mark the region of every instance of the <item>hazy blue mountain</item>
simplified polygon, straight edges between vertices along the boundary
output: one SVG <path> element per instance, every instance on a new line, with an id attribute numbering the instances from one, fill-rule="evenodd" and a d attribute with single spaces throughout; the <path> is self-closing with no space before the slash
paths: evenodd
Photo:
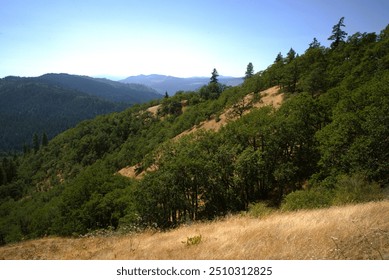
<path id="1" fill-rule="evenodd" d="M 34 132 L 41 136 L 44 132 L 50 138 L 67 129 L 74 126 L 82 120 L 89 119 L 99 115 L 123 110 L 130 105 L 123 103 L 116 103 L 72 89 L 68 89 L 40 81 L 34 78 L 7 77 L 0 80 L 0 153 L 15 150 L 21 150 L 24 144 L 30 145 Z"/>
<path id="2" fill-rule="evenodd" d="M 86 76 L 71 75 L 61 73 L 63 74 L 48 74 L 35 78 L 36 80 L 53 85 L 59 86 L 70 89 L 76 90 L 96 96 L 109 101 L 118 102 L 123 102 L 130 104 L 143 103 L 155 99 L 161 98 L 161 95 L 155 90 L 139 83 L 135 83 L 125 84 L 101 78 L 93 78 Z"/>
<path id="3" fill-rule="evenodd" d="M 178 91 L 182 90 L 187 91 L 191 91 L 196 90 L 205 85 L 209 83 L 209 77 L 199 77 L 181 78 L 170 76 L 153 74 L 151 75 L 145 75 L 131 76 L 125 79 L 119 81 L 128 84 L 134 83 L 141 84 L 145 85 L 154 89 L 163 94 L 167 91 L 171 95 L 175 94 Z M 235 86 L 240 84 L 243 82 L 243 78 L 228 77 L 224 76 L 219 76 L 219 82 L 231 86 Z"/>

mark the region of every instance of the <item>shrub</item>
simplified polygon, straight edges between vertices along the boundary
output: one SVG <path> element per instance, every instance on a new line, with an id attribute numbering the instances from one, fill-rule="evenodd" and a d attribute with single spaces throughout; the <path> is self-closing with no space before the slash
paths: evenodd
<path id="1" fill-rule="evenodd" d="M 302 209 L 310 209 L 328 207 L 331 205 L 331 200 L 332 194 L 329 190 L 321 188 L 313 188 L 306 190 L 299 190 L 291 193 L 286 196 L 281 207 L 282 211 L 292 211 Z"/>
<path id="2" fill-rule="evenodd" d="M 356 203 L 365 202 L 382 199 L 383 198 L 383 194 L 378 184 L 374 182 L 369 182 L 363 175 L 359 174 L 352 175 L 341 175 L 338 179 L 335 188 L 335 193 L 333 199 L 333 205 L 339 205 L 351 203 Z"/>
<path id="3" fill-rule="evenodd" d="M 254 217 L 258 218 L 262 218 L 269 215 L 275 211 L 270 207 L 269 208 L 265 202 L 257 202 L 259 203 L 251 204 L 249 205 L 248 210 L 248 214 Z"/>
<path id="4" fill-rule="evenodd" d="M 202 238 L 202 236 L 201 235 L 197 235 L 192 237 L 187 237 L 186 245 L 189 246 L 193 245 L 197 245 L 201 242 Z"/>

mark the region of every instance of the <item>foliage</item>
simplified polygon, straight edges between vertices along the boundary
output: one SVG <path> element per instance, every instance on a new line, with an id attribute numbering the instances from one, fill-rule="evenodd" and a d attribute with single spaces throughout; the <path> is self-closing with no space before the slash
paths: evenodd
<path id="1" fill-rule="evenodd" d="M 374 182 L 368 182 L 364 176 L 360 174 L 354 174 L 350 175 L 341 175 L 338 179 L 335 187 L 333 200 L 333 204 L 338 205 L 346 204 L 351 203 L 358 203 L 372 201 L 382 199 L 382 192 L 378 184 Z"/>
<path id="2" fill-rule="evenodd" d="M 331 205 L 333 195 L 331 191 L 323 188 L 312 188 L 307 190 L 298 190 L 291 193 L 286 196 L 282 205 L 281 209 L 284 211 L 292 211 L 302 209 L 310 209 L 328 207 Z"/>
<path id="3" fill-rule="evenodd" d="M 248 209 L 248 214 L 256 218 L 263 218 L 275 212 L 274 208 L 269 207 L 267 203 L 265 202 L 259 202 L 255 203 L 249 204 Z"/>
<path id="4" fill-rule="evenodd" d="M 188 237 L 187 238 L 186 245 L 188 246 L 197 245 L 201 243 L 202 239 L 202 235 L 194 235 L 196 236 Z"/>
<path id="5" fill-rule="evenodd" d="M 347 32 L 346 32 L 340 28 L 345 27 L 344 23 L 344 17 L 342 17 L 337 24 L 333 26 L 332 35 L 327 39 L 334 41 L 331 45 L 331 47 L 337 47 L 339 44 L 341 42 L 346 38 L 347 34 Z"/>
<path id="6" fill-rule="evenodd" d="M 252 63 L 250 62 L 247 66 L 247 68 L 245 74 L 245 79 L 251 78 L 254 74 L 254 68 Z"/>
<path id="7" fill-rule="evenodd" d="M 30 145 L 34 134 L 40 135 L 45 132 L 48 138 L 52 138 L 56 135 L 84 120 L 96 117 L 97 115 L 110 113 L 122 110 L 129 105 L 115 103 L 103 100 L 84 93 L 69 89 L 66 89 L 29 80 L 5 78 L 0 80 L 0 121 L 1 125 L 0 142 L 0 151 L 21 151 L 24 144 Z M 37 143 L 31 143 L 35 146 Z"/>

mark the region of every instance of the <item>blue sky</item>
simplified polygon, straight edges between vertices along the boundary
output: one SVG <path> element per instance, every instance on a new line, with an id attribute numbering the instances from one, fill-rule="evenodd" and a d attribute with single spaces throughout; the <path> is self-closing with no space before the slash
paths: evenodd
<path id="1" fill-rule="evenodd" d="M 0 78 L 10 75 L 23 76 L 37 76 L 47 73 L 64 73 L 115 78 L 122 78 L 133 75 L 155 73 L 182 77 L 199 76 L 210 76 L 213 68 L 217 68 L 220 75 L 243 76 L 248 63 L 252 62 L 256 72 L 264 69 L 273 62 L 279 52 L 285 55 L 291 47 L 298 53 L 303 53 L 315 36 L 325 47 L 331 43 L 326 39 L 331 35 L 332 27 L 343 15 L 345 19 L 345 30 L 350 36 L 356 32 L 379 32 L 389 24 L 389 1 L 385 0 L 225 0 L 175 0 L 118 0 L 56 0 L 0 0 Z"/>

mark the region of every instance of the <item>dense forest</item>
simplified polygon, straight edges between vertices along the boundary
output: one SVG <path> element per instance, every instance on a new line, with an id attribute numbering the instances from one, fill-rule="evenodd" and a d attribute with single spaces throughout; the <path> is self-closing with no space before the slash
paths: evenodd
<path id="1" fill-rule="evenodd" d="M 74 126 L 82 120 L 94 118 L 98 115 L 121 111 L 134 104 L 146 102 L 163 96 L 153 90 L 140 85 L 127 85 L 117 82 L 81 76 L 62 74 L 47 74 L 40 77 L 34 78 L 7 77 L 0 80 L 0 153 L 22 151 L 23 146 L 31 146 L 35 132 L 40 138 L 45 133 L 49 140 L 66 129 Z"/>
<path id="2" fill-rule="evenodd" d="M 0 244 L 48 235 L 75 236 L 101 229 L 129 231 L 152 227 L 167 229 L 192 220 L 210 219 L 230 213 L 244 211 L 259 205 L 287 210 L 322 207 L 380 199 L 389 182 L 389 25 L 379 33 L 356 33 L 347 37 L 342 18 L 329 34 L 330 47 L 324 47 L 314 38 L 303 54 L 297 54 L 292 48 L 286 55 L 278 54 L 273 64 L 263 71 L 254 74 L 252 63 L 248 65 L 244 84 L 236 87 L 228 87 L 219 83 L 217 69 L 213 71 L 209 84 L 194 92 L 178 92 L 175 96 L 131 107 L 122 112 L 102 116 L 86 121 L 62 133 L 44 145 L 37 142 L 35 148 L 20 156 L 4 158 L 0 167 Z M 286 96 L 280 108 L 266 106 L 256 109 L 245 106 L 246 112 L 217 131 L 200 131 L 174 139 L 180 133 L 210 119 L 217 119 L 224 110 L 239 104 L 248 93 L 256 93 L 277 85 Z M 138 166 L 137 172 L 148 171 L 140 180 L 126 178 L 117 173 L 122 167 Z M 146 109 L 159 104 L 158 114 L 154 114 Z"/>

